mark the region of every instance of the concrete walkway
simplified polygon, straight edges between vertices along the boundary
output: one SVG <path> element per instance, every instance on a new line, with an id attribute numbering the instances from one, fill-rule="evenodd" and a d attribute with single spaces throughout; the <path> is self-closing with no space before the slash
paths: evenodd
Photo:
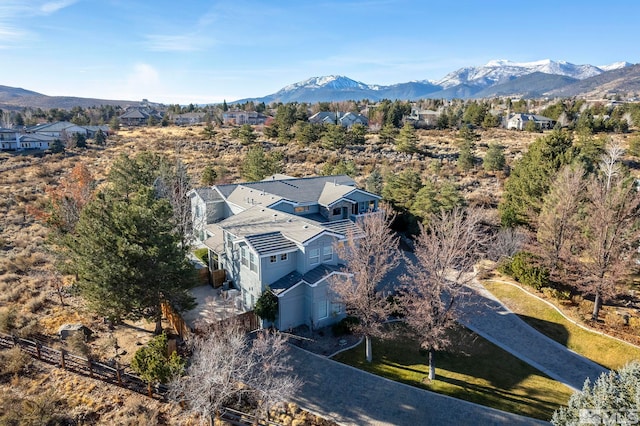
<path id="1" fill-rule="evenodd" d="M 440 425 L 544 425 L 549 423 L 505 412 L 391 381 L 303 350 L 291 345 L 291 365 L 304 384 L 293 400 L 301 407 L 343 425 L 395 425 L 399 426 Z"/>
<path id="2" fill-rule="evenodd" d="M 593 382 L 604 372 L 608 370 L 592 361 L 579 355 L 562 345 L 538 332 L 503 305 L 489 292 L 477 282 L 469 287 L 470 291 L 461 307 L 464 311 L 464 315 L 460 322 L 473 331 L 556 380 L 576 390 L 581 390 L 587 376 Z"/>

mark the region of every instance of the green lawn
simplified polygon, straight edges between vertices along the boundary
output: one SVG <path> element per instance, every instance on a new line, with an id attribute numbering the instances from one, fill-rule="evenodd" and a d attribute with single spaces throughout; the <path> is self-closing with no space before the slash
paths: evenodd
<path id="1" fill-rule="evenodd" d="M 466 329 L 456 330 L 452 337 L 461 351 L 457 353 L 437 353 L 436 358 L 436 380 L 428 382 L 428 372 L 427 357 L 419 351 L 419 345 L 406 334 L 397 336 L 394 340 L 373 340 L 373 361 L 370 365 L 364 361 L 364 344 L 338 355 L 333 359 L 393 380 L 502 410 L 546 420 L 550 419 L 554 410 L 567 402 L 572 392 L 568 387 L 551 379 L 529 365 Z"/>
<path id="2" fill-rule="evenodd" d="M 581 328 L 567 320 L 554 309 L 518 288 L 511 285 L 488 280 L 482 283 L 486 288 L 499 299 L 511 310 L 533 327 L 572 350 L 610 369 L 618 369 L 633 359 L 640 359 L 640 349 L 633 346 L 605 336 Z"/>

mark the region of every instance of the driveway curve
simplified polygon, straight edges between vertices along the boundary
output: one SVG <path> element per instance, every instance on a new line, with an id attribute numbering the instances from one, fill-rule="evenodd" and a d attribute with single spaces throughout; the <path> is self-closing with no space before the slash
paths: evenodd
<path id="1" fill-rule="evenodd" d="M 308 352 L 292 345 L 289 352 L 291 366 L 304 383 L 301 389 L 292 400 L 301 407 L 343 425 L 396 425 L 400 426 L 437 425 L 546 425 L 546 422 L 490 408 L 392 381 Z"/>
<path id="2" fill-rule="evenodd" d="M 582 389 L 585 379 L 589 378 L 592 383 L 603 373 L 609 371 L 596 363 L 572 351 L 534 329 L 506 307 L 478 282 L 474 283 L 468 287 L 470 291 L 465 295 L 465 299 L 461 306 L 463 313 L 460 322 L 468 328 L 546 374 L 550 377 L 576 390 Z"/>

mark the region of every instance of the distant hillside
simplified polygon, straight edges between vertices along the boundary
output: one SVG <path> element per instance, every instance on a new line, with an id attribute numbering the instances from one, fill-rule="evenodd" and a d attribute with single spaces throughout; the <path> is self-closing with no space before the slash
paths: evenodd
<path id="1" fill-rule="evenodd" d="M 91 98 L 86 98 L 66 96 L 49 96 L 36 92 L 18 88 L 0 85 L 0 109 L 15 110 L 27 107 L 47 109 L 55 108 L 70 109 L 77 106 L 85 108 L 103 105 L 124 106 L 135 105 L 139 105 L 142 103 L 137 101 L 117 100 L 111 100 Z"/>
<path id="2" fill-rule="evenodd" d="M 637 64 L 605 72 L 601 74 L 582 80 L 573 83 L 569 85 L 549 92 L 549 95 L 562 97 L 583 96 L 587 96 L 600 97 L 604 95 L 610 94 L 631 95 L 636 97 L 640 96 L 640 64 Z"/>
<path id="3" fill-rule="evenodd" d="M 533 98 L 542 96 L 549 91 L 563 87 L 578 81 L 576 78 L 560 75 L 549 74 L 541 72 L 536 72 L 519 77 L 509 81 L 486 88 L 474 94 L 474 97 L 481 98 L 488 98 L 500 96 L 519 96 L 527 98 Z"/>

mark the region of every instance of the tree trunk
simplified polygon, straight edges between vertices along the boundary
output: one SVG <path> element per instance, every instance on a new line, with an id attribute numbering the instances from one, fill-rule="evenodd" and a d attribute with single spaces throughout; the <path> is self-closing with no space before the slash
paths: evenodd
<path id="1" fill-rule="evenodd" d="M 160 335 L 162 332 L 162 308 L 160 307 L 158 307 L 159 310 L 157 314 L 156 315 L 156 323 L 154 332 L 156 335 Z"/>
<path id="2" fill-rule="evenodd" d="M 367 335 L 365 337 L 365 341 L 366 361 L 369 363 L 373 362 L 372 361 L 372 346 L 371 337 Z"/>
<path id="3" fill-rule="evenodd" d="M 596 292 L 595 296 L 593 313 L 592 314 L 592 318 L 593 322 L 598 320 L 599 312 L 601 305 L 601 299 L 600 292 Z"/>
<path id="4" fill-rule="evenodd" d="M 428 357 L 429 359 L 429 380 L 434 380 L 436 375 L 435 372 L 435 350 L 430 348 Z"/>
<path id="5" fill-rule="evenodd" d="M 153 396 L 153 390 L 152 383 L 150 382 L 148 382 L 148 386 L 147 388 L 148 392 L 148 396 L 151 397 Z"/>

